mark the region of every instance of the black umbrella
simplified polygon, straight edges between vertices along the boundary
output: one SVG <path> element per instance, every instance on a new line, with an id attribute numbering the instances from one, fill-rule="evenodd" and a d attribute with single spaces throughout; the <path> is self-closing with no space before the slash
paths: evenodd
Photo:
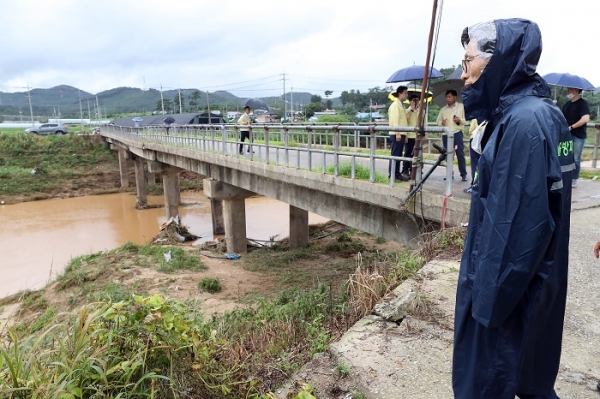
<path id="1" fill-rule="evenodd" d="M 248 106 L 252 109 L 262 109 L 267 111 L 271 111 L 270 110 L 268 106 L 264 101 L 257 98 L 252 98 L 254 99 L 249 99 L 245 102 L 244 106 Z"/>
<path id="2" fill-rule="evenodd" d="M 461 78 L 462 72 L 462 68 L 460 65 L 456 70 L 451 73 L 447 78 L 441 81 L 434 84 L 432 88 L 433 94 L 433 103 L 441 107 L 447 105 L 445 98 L 446 92 L 448 90 L 455 90 L 457 93 L 457 101 L 462 103 L 462 97 L 461 92 L 464 86 L 464 82 Z"/>
<path id="3" fill-rule="evenodd" d="M 167 125 L 175 122 L 175 119 L 174 118 L 169 116 L 170 117 L 165 117 L 163 120 L 164 123 L 167 124 Z"/>

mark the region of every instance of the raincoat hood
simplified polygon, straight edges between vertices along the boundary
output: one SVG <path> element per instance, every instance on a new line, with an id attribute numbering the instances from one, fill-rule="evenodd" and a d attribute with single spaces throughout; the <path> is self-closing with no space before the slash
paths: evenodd
<path id="1" fill-rule="evenodd" d="M 462 91 L 463 102 L 467 119 L 488 120 L 493 116 L 503 110 L 518 99 L 525 96 L 550 97 L 550 90 L 546 82 L 535 72 L 542 50 L 541 33 L 536 23 L 523 19 L 494 20 L 497 34 L 494 52 L 483 72 L 476 82 Z"/>

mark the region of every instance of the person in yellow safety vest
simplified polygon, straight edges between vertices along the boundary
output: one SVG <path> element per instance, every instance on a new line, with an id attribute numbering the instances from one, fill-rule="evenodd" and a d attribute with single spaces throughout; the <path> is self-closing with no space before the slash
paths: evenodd
<path id="1" fill-rule="evenodd" d="M 408 96 L 408 91 L 406 86 L 399 86 L 392 95 L 396 97 L 388 109 L 389 126 L 393 127 L 394 126 L 405 127 L 409 125 L 406 118 L 406 112 L 402 103 Z M 402 153 L 406 137 L 406 132 L 394 131 L 390 131 L 389 135 L 391 147 L 391 156 L 398 157 L 402 157 Z M 395 179 L 405 181 L 409 180 L 406 176 L 402 176 L 400 172 L 400 161 L 396 161 L 394 173 L 395 173 Z M 392 167 L 392 160 L 389 161 L 388 175 L 391 179 Z"/>
<path id="2" fill-rule="evenodd" d="M 457 97 L 457 92 L 454 90 L 446 90 L 446 99 L 447 105 L 441 108 L 437 121 L 438 126 L 444 126 L 450 128 L 454 133 L 454 148 L 460 174 L 462 181 L 467 181 L 467 174 L 464 154 L 463 133 L 463 129 L 465 121 L 464 105 L 456 101 Z M 447 135 L 442 135 L 443 146 L 447 149 Z"/>
<path id="3" fill-rule="evenodd" d="M 419 95 L 415 94 L 411 94 L 409 97 L 409 108 L 406 109 L 407 127 L 416 127 L 418 122 L 419 102 Z M 416 139 L 416 131 L 406 132 L 406 142 L 404 148 L 404 157 L 408 158 L 412 157 Z M 409 178 L 411 173 L 412 167 L 412 161 L 404 161 L 403 163 L 401 176 L 403 175 Z"/>
<path id="4" fill-rule="evenodd" d="M 480 156 L 480 154 L 472 148 L 473 137 L 474 133 L 478 126 L 478 122 L 477 119 L 472 119 L 470 123 L 469 130 L 470 141 L 469 142 L 469 151 L 471 167 L 470 166 L 472 179 L 471 180 L 471 185 L 463 190 L 463 192 L 468 193 L 472 193 L 472 187 L 474 183 L 476 178 L 477 166 Z"/>

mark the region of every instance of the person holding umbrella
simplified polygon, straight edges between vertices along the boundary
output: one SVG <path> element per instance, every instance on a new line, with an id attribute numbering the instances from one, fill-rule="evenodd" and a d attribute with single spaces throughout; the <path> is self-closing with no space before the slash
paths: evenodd
<path id="1" fill-rule="evenodd" d="M 408 96 L 408 87 L 400 85 L 393 94 L 395 99 L 388 109 L 389 126 L 395 126 L 404 127 L 408 126 L 406 116 L 406 112 L 402 103 Z M 402 153 L 407 133 L 398 131 L 390 131 L 389 135 L 391 147 L 391 156 L 396 157 L 402 157 Z M 395 179 L 403 181 L 408 181 L 409 177 L 401 175 L 400 170 L 400 161 L 396 161 L 394 173 L 395 173 Z M 392 160 L 389 161 L 388 175 L 391 179 L 392 167 Z"/>
<path id="2" fill-rule="evenodd" d="M 445 96 L 447 105 L 443 107 L 438 115 L 437 120 L 438 126 L 442 126 L 450 128 L 454 133 L 454 148 L 462 181 L 467 181 L 467 177 L 466 164 L 464 154 L 463 131 L 465 120 L 464 105 L 456 101 L 457 97 L 457 92 L 454 90 L 447 90 Z M 443 146 L 447 149 L 447 135 L 443 134 L 442 136 Z"/>
<path id="3" fill-rule="evenodd" d="M 567 90 L 567 96 L 569 100 L 563 107 L 562 111 L 567 121 L 573 140 L 573 149 L 575 160 L 575 171 L 573 176 L 572 185 L 573 188 L 577 187 L 577 182 L 579 178 L 580 171 L 581 157 L 587 136 L 586 131 L 586 126 L 590 118 L 590 113 L 589 106 L 586 100 L 581 97 L 582 89 L 578 88 L 570 87 Z"/>
<path id="4" fill-rule="evenodd" d="M 247 138 L 250 142 L 250 131 L 251 119 L 249 115 L 251 111 L 250 106 L 246 105 L 244 108 L 244 112 L 238 120 L 238 124 L 245 126 L 240 128 L 241 138 L 241 142 L 239 146 L 239 154 L 243 156 L 243 143 Z M 248 148 L 247 152 L 250 152 L 250 148 Z"/>
<path id="5" fill-rule="evenodd" d="M 416 127 L 417 123 L 419 107 L 419 102 L 420 96 L 417 94 L 411 94 L 409 97 L 409 108 L 406 110 L 407 126 L 412 127 Z M 404 150 L 404 157 L 408 158 L 412 157 L 416 139 L 416 132 L 406 132 L 406 140 Z M 410 178 L 412 167 L 412 161 L 403 161 L 402 171 L 401 175 L 403 175 L 408 178 Z"/>

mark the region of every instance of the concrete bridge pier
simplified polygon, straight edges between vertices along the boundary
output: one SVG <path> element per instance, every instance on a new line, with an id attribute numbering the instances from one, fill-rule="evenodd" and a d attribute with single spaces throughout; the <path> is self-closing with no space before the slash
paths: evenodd
<path id="1" fill-rule="evenodd" d="M 213 235 L 221 235 L 225 234 L 224 220 L 223 211 L 223 204 L 222 200 L 215 199 L 210 197 L 211 205 L 211 210 L 213 230 Z"/>
<path id="2" fill-rule="evenodd" d="M 291 248 L 308 247 L 309 235 L 309 230 L 308 211 L 291 205 L 289 207 L 289 231 L 290 229 L 289 239 Z"/>
<path id="3" fill-rule="evenodd" d="M 148 161 L 148 173 L 160 173 L 162 177 L 166 214 L 167 220 L 178 215 L 178 207 L 181 202 L 179 179 L 179 174 L 183 169 L 159 162 L 153 161 Z"/>
<path id="4" fill-rule="evenodd" d="M 174 167 L 170 167 L 162 174 L 165 205 L 167 220 L 178 215 L 178 207 L 181 202 L 179 179 L 179 173 L 182 169 Z"/>
<path id="5" fill-rule="evenodd" d="M 148 206 L 147 199 L 147 190 L 146 177 L 144 168 L 146 161 L 142 158 L 136 156 L 134 160 L 134 166 L 137 192 L 136 205 L 135 204 L 136 209 L 144 209 Z"/>
<path id="6" fill-rule="evenodd" d="M 247 251 L 247 242 L 245 204 L 245 199 L 256 194 L 254 193 L 223 182 L 213 180 L 206 178 L 203 182 L 203 188 L 204 192 L 211 200 L 211 204 L 221 200 L 222 204 L 222 210 L 223 224 L 226 242 L 227 251 L 231 253 L 243 253 Z M 214 213 L 219 210 L 213 208 L 213 220 L 219 219 L 219 215 Z M 213 231 L 218 227 L 213 225 Z"/>
<path id="7" fill-rule="evenodd" d="M 120 174 L 121 188 L 129 188 L 128 170 L 132 165 L 132 154 L 128 151 L 122 148 L 112 145 L 110 149 L 117 150 L 118 154 L 119 166 Z"/>

